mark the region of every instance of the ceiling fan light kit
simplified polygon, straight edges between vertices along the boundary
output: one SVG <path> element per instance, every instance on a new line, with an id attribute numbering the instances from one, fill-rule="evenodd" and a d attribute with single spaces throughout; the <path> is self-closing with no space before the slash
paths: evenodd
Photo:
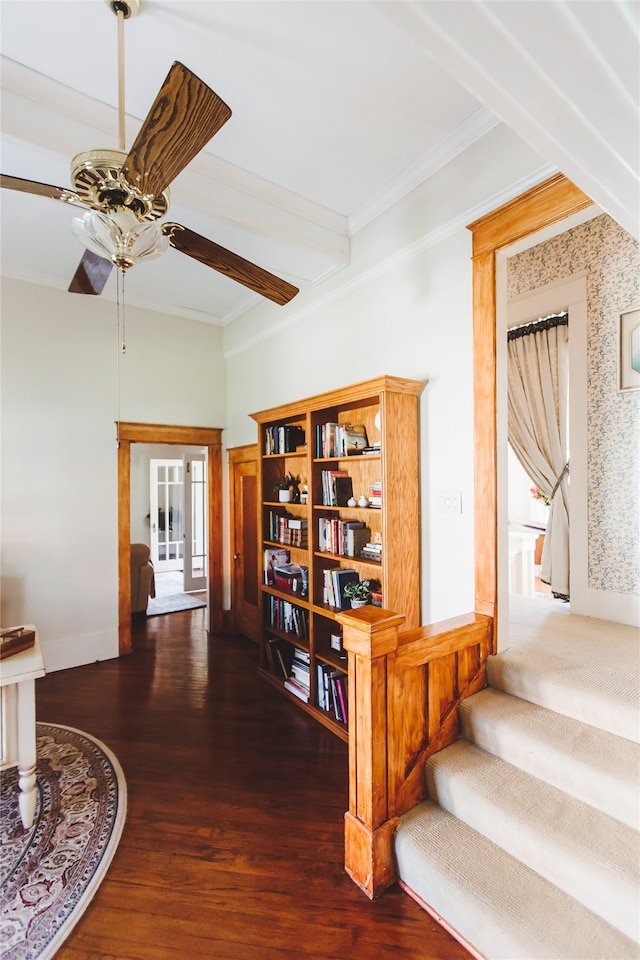
<path id="1" fill-rule="evenodd" d="M 108 214 L 95 210 L 87 211 L 82 217 L 73 218 L 71 226 L 73 234 L 80 243 L 98 255 L 108 260 L 121 270 L 126 270 L 143 260 L 153 259 L 166 251 L 170 244 L 161 227 L 153 223 L 140 223 L 133 212 L 125 208 L 119 208 Z"/>
<path id="2" fill-rule="evenodd" d="M 0 187 L 51 198 L 87 208 L 85 215 L 72 219 L 72 233 L 86 249 L 83 259 L 69 288 L 70 293 L 99 294 L 105 285 L 112 264 L 123 272 L 141 261 L 159 256 L 170 246 L 280 305 L 286 304 L 299 292 L 298 288 L 215 243 L 176 223 L 156 223 L 169 209 L 169 185 L 231 117 L 231 110 L 223 100 L 183 64 L 174 62 L 128 153 L 124 149 L 124 90 L 123 21 L 140 13 L 141 0 L 104 0 L 118 19 L 120 149 L 95 149 L 76 154 L 71 163 L 72 190 L 1 174 Z"/>

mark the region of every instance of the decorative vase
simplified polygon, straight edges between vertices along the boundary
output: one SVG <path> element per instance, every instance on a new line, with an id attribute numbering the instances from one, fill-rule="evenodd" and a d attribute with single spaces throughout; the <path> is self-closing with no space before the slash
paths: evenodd
<path id="1" fill-rule="evenodd" d="M 351 608 L 360 608 L 368 605 L 368 600 L 351 599 Z"/>
<path id="2" fill-rule="evenodd" d="M 279 502 L 290 502 L 290 498 L 291 494 L 290 489 L 279 489 Z"/>
<path id="3" fill-rule="evenodd" d="M 347 506 L 352 508 L 356 506 L 357 502 L 356 500 L 353 496 L 349 498 L 347 502 Z"/>
<path id="4" fill-rule="evenodd" d="M 365 495 L 363 495 L 359 498 L 358 502 L 358 506 L 363 507 L 361 508 L 368 507 L 369 504 L 367 499 Z"/>

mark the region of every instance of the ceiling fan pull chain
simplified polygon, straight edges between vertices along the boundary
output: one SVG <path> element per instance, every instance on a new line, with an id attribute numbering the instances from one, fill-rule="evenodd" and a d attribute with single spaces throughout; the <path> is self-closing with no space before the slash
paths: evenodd
<path id="1" fill-rule="evenodd" d="M 118 314 L 119 340 L 121 340 L 119 348 L 121 353 L 126 355 L 126 324 L 124 287 L 125 281 L 125 268 L 118 270 Z"/>
<path id="2" fill-rule="evenodd" d="M 121 378 L 120 357 L 126 353 L 125 299 L 124 294 L 125 270 L 117 270 L 116 325 L 117 342 L 116 363 L 116 401 L 117 447 L 120 447 L 120 437 L 119 432 L 120 428 L 121 402 Z"/>

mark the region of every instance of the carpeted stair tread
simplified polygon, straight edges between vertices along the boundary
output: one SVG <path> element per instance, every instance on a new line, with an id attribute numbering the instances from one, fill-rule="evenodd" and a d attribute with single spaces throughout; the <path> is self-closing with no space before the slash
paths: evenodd
<path id="1" fill-rule="evenodd" d="M 599 958 L 610 960 L 638 960 L 639 946 L 554 885 L 469 826 L 435 804 L 425 801 L 401 818 L 396 833 L 395 847 L 400 877 L 415 894 L 431 907 L 479 953 L 494 960 L 581 960 Z"/>
<path id="2" fill-rule="evenodd" d="M 628 936 L 639 940 L 638 889 L 640 879 L 638 833 L 631 828 L 473 745 L 462 740 L 429 758 L 425 768 L 428 794 L 431 799 L 546 878 Z"/>
<path id="3" fill-rule="evenodd" d="M 542 608 L 535 597 L 510 598 L 509 632 L 512 646 L 487 660 L 487 672 L 489 685 L 635 742 L 640 742 L 640 631 L 630 626 L 571 613 L 568 606 Z M 540 616 L 540 609 L 545 609 L 544 617 Z"/>
<path id="4" fill-rule="evenodd" d="M 494 689 L 489 688 L 463 701 L 460 711 L 463 735 L 468 740 L 484 750 L 553 785 L 582 801 L 636 829 L 640 826 L 640 807 L 638 793 L 640 781 L 640 745 Z"/>

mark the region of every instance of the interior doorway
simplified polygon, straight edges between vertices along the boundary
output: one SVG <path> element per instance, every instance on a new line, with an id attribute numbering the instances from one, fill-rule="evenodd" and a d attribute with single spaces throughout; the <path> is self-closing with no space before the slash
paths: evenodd
<path id="1" fill-rule="evenodd" d="M 221 630 L 223 626 L 222 541 L 222 429 L 197 427 L 119 422 L 117 426 L 118 444 L 118 565 L 119 587 L 119 651 L 121 655 L 131 652 L 131 593 L 130 570 L 131 518 L 131 444 L 143 443 L 176 445 L 197 447 L 206 452 L 206 533 L 208 545 L 206 560 L 207 606 L 207 627 L 209 631 Z"/>
<path id="2" fill-rule="evenodd" d="M 230 497 L 230 524 L 232 543 L 232 576 L 231 580 L 232 602 L 231 606 L 233 617 L 234 629 L 257 643 L 259 639 L 261 618 L 260 575 L 258 564 L 259 521 L 258 516 L 260 498 L 257 489 L 258 465 L 258 446 L 253 444 L 229 449 Z"/>
<path id="3" fill-rule="evenodd" d="M 474 425 L 475 447 L 475 612 L 490 616 L 494 622 L 492 653 L 508 646 L 508 522 L 505 491 L 507 447 L 506 424 L 506 337 L 506 325 L 507 303 L 505 276 L 505 251 L 535 234 L 593 206 L 590 199 L 562 175 L 558 174 L 470 225 L 473 247 L 474 387 L 475 398 Z M 572 455 L 576 450 L 572 439 Z"/>

